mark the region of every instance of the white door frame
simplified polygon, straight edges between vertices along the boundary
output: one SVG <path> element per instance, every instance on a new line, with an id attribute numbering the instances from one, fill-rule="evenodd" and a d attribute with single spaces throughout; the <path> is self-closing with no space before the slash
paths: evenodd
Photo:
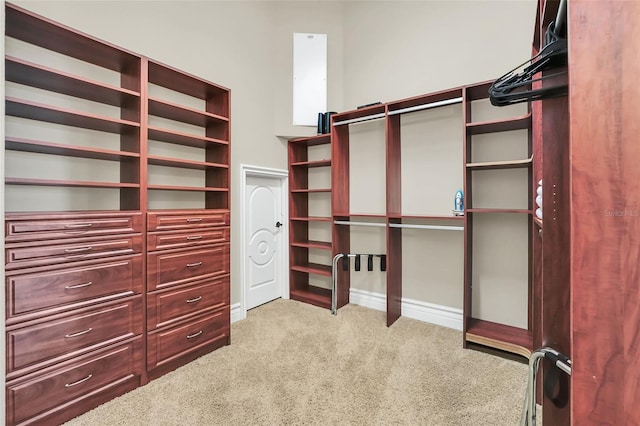
<path id="1" fill-rule="evenodd" d="M 240 276 L 241 298 L 241 309 L 242 319 L 246 318 L 247 312 L 247 307 L 246 297 L 248 284 L 245 273 L 247 249 L 246 244 L 246 210 L 245 195 L 247 187 L 247 177 L 249 176 L 270 178 L 279 180 L 282 194 L 282 223 L 285 225 L 281 228 L 282 248 L 282 258 L 280 275 L 282 281 L 280 284 L 281 289 L 280 294 L 283 299 L 289 299 L 289 233 L 288 229 L 289 225 L 289 211 L 288 204 L 289 200 L 288 183 L 288 171 L 284 170 L 241 164 L 240 169 L 241 176 L 240 177 L 240 216 Z"/>

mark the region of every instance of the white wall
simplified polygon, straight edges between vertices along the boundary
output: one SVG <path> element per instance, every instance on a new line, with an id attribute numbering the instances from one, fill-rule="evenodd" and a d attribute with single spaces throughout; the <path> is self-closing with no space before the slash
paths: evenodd
<path id="1" fill-rule="evenodd" d="M 352 109 L 358 105 L 379 101 L 386 102 L 471 83 L 494 79 L 529 58 L 535 21 L 536 0 L 449 0 L 442 1 L 345 1 L 344 20 L 345 90 L 344 97 L 345 109 Z"/>

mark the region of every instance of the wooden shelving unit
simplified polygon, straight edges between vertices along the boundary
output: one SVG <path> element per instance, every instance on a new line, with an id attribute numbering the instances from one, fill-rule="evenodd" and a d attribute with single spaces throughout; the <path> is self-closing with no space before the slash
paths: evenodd
<path id="1" fill-rule="evenodd" d="M 314 280 L 322 280 L 327 283 L 331 282 L 326 278 L 331 276 L 330 257 L 332 248 L 332 242 L 330 238 L 330 230 L 331 216 L 317 216 L 318 212 L 313 212 L 310 208 L 310 202 L 313 198 L 325 194 L 331 195 L 331 188 L 321 188 L 311 187 L 314 183 L 308 171 L 312 169 L 325 174 L 326 180 L 330 177 L 332 162 L 330 155 L 331 139 L 330 135 L 326 134 L 307 138 L 299 138 L 290 140 L 288 146 L 289 172 L 290 181 L 289 190 L 289 210 L 290 231 L 289 235 L 290 267 L 290 298 L 326 308 L 331 306 L 331 293 L 329 289 L 314 285 Z M 310 255 L 314 252 L 324 253 L 323 257 L 328 259 L 329 264 L 321 264 L 310 261 Z M 315 224 L 323 228 L 325 240 L 317 240 L 324 235 L 313 236 Z M 319 155 L 324 158 L 314 158 L 313 147 L 324 147 L 325 152 Z M 330 206 L 325 206 L 326 213 L 330 211 Z M 319 200 L 326 203 L 330 200 Z"/>
<path id="2" fill-rule="evenodd" d="M 533 177 L 532 115 L 530 111 L 522 115 L 491 120 L 474 121 L 473 102 L 486 101 L 491 81 L 464 88 L 465 117 L 465 214 L 464 218 L 465 236 L 465 263 L 464 316 L 463 330 L 464 334 L 464 347 L 469 342 L 482 345 L 528 357 L 533 349 L 533 334 L 534 325 L 533 310 L 535 295 L 532 279 L 532 253 L 533 203 L 532 199 Z M 492 230 L 504 219 L 504 214 L 513 215 L 523 215 L 527 218 L 523 225 L 527 227 L 524 233 L 528 236 L 526 253 L 514 253 L 514 256 L 526 256 L 528 269 L 526 282 L 522 283 L 494 268 L 489 271 L 480 267 L 477 250 L 482 250 L 474 239 L 483 231 L 482 227 L 492 222 Z M 486 207 L 487 202 L 481 207 L 476 207 L 475 192 L 477 185 L 474 181 L 478 173 L 490 173 L 496 170 L 505 170 L 524 169 L 527 173 L 525 180 L 517 183 L 522 192 L 527 192 L 527 208 L 515 207 Z M 510 282 L 510 285 L 525 285 L 527 318 L 525 327 L 518 327 L 477 317 L 476 315 L 488 315 L 485 309 L 473 302 L 481 292 L 484 300 L 498 297 L 487 292 L 495 291 L 492 286 L 491 277 Z M 527 131 L 526 152 L 527 158 L 490 161 L 474 161 L 477 148 L 473 139 L 477 135 L 491 136 L 495 133 L 521 131 Z M 513 224 L 509 223 L 509 228 L 502 226 L 507 232 L 513 232 Z M 495 306 L 496 313 L 502 307 Z"/>
<path id="3" fill-rule="evenodd" d="M 5 228 L 7 306 L 6 339 L 12 342 L 7 351 L 7 424 L 45 423 L 59 424 L 230 342 L 230 209 L 230 90 L 89 36 L 7 3 L 5 33 L 6 107 L 8 126 L 4 145 L 12 167 L 5 170 L 6 199 Z M 59 334 L 71 323 L 83 338 L 74 340 L 76 333 Z M 24 49 L 25 42 L 40 49 Z"/>

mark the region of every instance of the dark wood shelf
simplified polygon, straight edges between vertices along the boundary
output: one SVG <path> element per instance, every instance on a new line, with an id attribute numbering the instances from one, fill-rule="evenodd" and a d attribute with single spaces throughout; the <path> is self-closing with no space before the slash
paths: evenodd
<path id="1" fill-rule="evenodd" d="M 187 107 L 176 104 L 160 99 L 149 97 L 148 102 L 148 106 L 149 114 L 155 116 L 203 127 L 214 124 L 223 125 L 228 125 L 229 121 L 226 117 Z"/>
<path id="2" fill-rule="evenodd" d="M 139 123 L 125 120 L 70 110 L 19 99 L 6 97 L 6 115 L 53 123 L 94 130 L 120 134 L 135 130 L 139 128 Z"/>
<path id="3" fill-rule="evenodd" d="M 400 100 L 387 103 L 389 115 L 397 114 L 401 110 L 418 107 L 425 106 L 433 103 L 457 99 L 462 97 L 462 87 L 449 89 L 428 94 L 421 95 Z"/>
<path id="4" fill-rule="evenodd" d="M 292 241 L 291 246 L 295 247 L 308 248 L 331 250 L 332 248 L 332 243 L 330 242 L 318 241 L 311 241 L 311 240 L 307 242 L 293 242 Z"/>
<path id="5" fill-rule="evenodd" d="M 10 185 L 42 186 L 73 187 L 102 188 L 139 188 L 140 184 L 130 183 L 104 182 L 86 181 L 74 181 L 64 180 L 42 179 L 17 178 L 5 177 L 5 184 Z"/>
<path id="6" fill-rule="evenodd" d="M 224 87 L 204 80 L 198 77 L 173 68 L 174 67 L 155 61 L 150 61 L 148 74 L 149 83 L 154 84 L 197 98 L 202 99 L 207 101 L 207 111 L 211 112 L 217 115 L 225 118 L 229 117 L 228 103 L 229 93 L 229 89 Z"/>
<path id="7" fill-rule="evenodd" d="M 86 147 L 79 147 L 47 142 L 11 137 L 5 138 L 5 148 L 8 150 L 46 154 L 82 158 L 115 161 L 137 160 L 140 156 L 138 153 L 127 152 L 123 151 L 116 151 Z"/>
<path id="8" fill-rule="evenodd" d="M 292 221 L 298 221 L 317 222 L 331 222 L 332 219 L 329 217 L 319 217 L 315 216 L 313 217 L 290 217 L 291 222 Z"/>
<path id="9" fill-rule="evenodd" d="M 313 161 L 304 161 L 291 163 L 292 168 L 293 167 L 304 167 L 309 168 L 322 167 L 331 166 L 331 160 L 315 160 Z"/>
<path id="10" fill-rule="evenodd" d="M 505 213 L 526 214 L 532 214 L 534 211 L 527 209 L 513 209 L 491 208 L 470 208 L 465 210 L 466 213 Z"/>
<path id="11" fill-rule="evenodd" d="M 225 164 L 196 161 L 156 156 L 151 156 L 151 154 L 148 158 L 148 164 L 153 165 L 199 170 L 218 169 L 228 169 L 229 165 Z"/>
<path id="12" fill-rule="evenodd" d="M 531 130 L 532 126 L 532 117 L 530 112 L 526 114 L 518 117 L 492 121 L 469 123 L 465 126 L 469 136 L 470 135 L 475 135 L 500 132 L 520 130 Z"/>
<path id="13" fill-rule="evenodd" d="M 139 68 L 140 60 L 139 56 L 125 50 L 72 29 L 36 15 L 22 8 L 7 4 L 5 11 L 5 35 L 56 52 L 99 66 L 119 72 Z"/>
<path id="14" fill-rule="evenodd" d="M 322 189 L 291 189 L 290 192 L 293 193 L 330 193 L 332 189 L 328 188 L 329 189 L 324 188 Z"/>
<path id="15" fill-rule="evenodd" d="M 151 140 L 176 144 L 201 148 L 205 148 L 213 144 L 224 145 L 228 146 L 230 142 L 222 140 L 208 137 L 193 135 L 186 133 L 150 126 L 148 128 L 148 138 Z"/>
<path id="16" fill-rule="evenodd" d="M 331 142 L 331 138 L 330 134 L 323 134 L 321 135 L 292 139 L 288 142 L 298 145 L 313 146 L 328 144 L 332 143 Z"/>
<path id="17" fill-rule="evenodd" d="M 207 187 L 199 187 L 183 186 L 161 185 L 148 185 L 148 190 L 160 190 L 175 191 L 198 192 L 229 192 L 229 188 Z"/>
<path id="18" fill-rule="evenodd" d="M 467 169 L 476 170 L 489 170 L 508 169 L 527 168 L 532 166 L 533 161 L 533 157 L 527 158 L 529 159 L 497 161 L 489 162 L 469 163 L 465 164 Z"/>
<path id="19" fill-rule="evenodd" d="M 17 58 L 7 56 L 5 60 L 6 74 L 6 80 L 16 83 L 67 95 L 92 101 L 120 107 L 129 105 L 134 107 L 140 98 L 140 93 L 94 81 L 33 63 Z"/>
<path id="20" fill-rule="evenodd" d="M 465 334 L 466 340 L 478 344 L 523 356 L 529 358 L 533 349 L 533 340 L 532 333 L 528 330 L 478 319 L 470 319 L 467 331 Z"/>
<path id="21" fill-rule="evenodd" d="M 309 263 L 302 265 L 292 265 L 290 270 L 301 272 L 331 277 L 332 273 L 332 267 L 328 265 L 325 265 L 313 263 Z"/>
<path id="22" fill-rule="evenodd" d="M 327 289 L 312 286 L 308 286 L 306 289 L 290 289 L 290 299 L 310 304 L 324 308 L 329 309 L 331 308 L 331 291 Z"/>

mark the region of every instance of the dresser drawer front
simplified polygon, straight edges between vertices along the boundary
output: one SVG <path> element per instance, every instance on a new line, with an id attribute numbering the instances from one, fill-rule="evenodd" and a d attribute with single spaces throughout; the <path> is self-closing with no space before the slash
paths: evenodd
<path id="1" fill-rule="evenodd" d="M 57 357 L 77 355 L 78 351 L 91 349 L 105 344 L 131 337 L 142 332 L 142 318 L 141 299 L 137 298 L 126 302 L 79 314 L 14 330 L 7 331 L 8 372 L 28 367 L 51 360 Z"/>
<path id="2" fill-rule="evenodd" d="M 37 266 L 42 266 L 60 263 L 93 259 L 111 256 L 139 253 L 142 249 L 142 235 L 131 236 L 113 239 L 88 240 L 84 241 L 75 241 L 62 244 L 48 245 L 35 245 L 19 247 L 11 247 L 6 249 L 6 269 L 13 269 Z"/>
<path id="3" fill-rule="evenodd" d="M 5 223 L 6 231 L 6 242 L 17 242 L 37 240 L 44 240 L 98 236 L 113 234 L 137 233 L 142 232 L 143 218 L 140 212 L 119 214 L 115 213 L 105 214 L 67 214 L 31 215 L 7 214 Z"/>
<path id="4" fill-rule="evenodd" d="M 217 275 L 228 274 L 230 269 L 229 252 L 229 244 L 225 244 L 204 249 L 199 249 L 164 253 L 160 252 L 156 253 L 152 253 L 148 255 L 148 289 L 152 290 L 178 284 L 191 282 L 203 278 Z"/>
<path id="5" fill-rule="evenodd" d="M 228 242 L 230 238 L 230 234 L 229 227 L 221 227 L 219 228 L 209 229 L 201 231 L 196 230 L 187 232 L 183 231 L 174 232 L 148 233 L 148 251 L 179 248 L 186 247 L 190 247 L 199 245 L 212 244 Z"/>
<path id="6" fill-rule="evenodd" d="M 200 212 L 164 212 L 160 213 L 156 212 L 148 212 L 148 231 L 175 230 L 206 227 L 221 226 L 229 225 L 229 211 L 202 211 Z"/>
<path id="7" fill-rule="evenodd" d="M 120 260 L 66 269 L 59 269 L 43 272 L 15 275 L 6 277 L 6 281 L 8 308 L 8 319 L 40 310 L 56 308 L 64 309 L 65 305 L 76 307 L 82 306 L 82 302 L 90 303 L 92 299 L 123 297 L 128 295 L 139 294 L 143 293 L 142 270 L 142 254 Z"/>
<path id="8" fill-rule="evenodd" d="M 15 385 L 7 386 L 7 395 L 11 417 L 14 418 L 12 424 L 18 424 L 40 414 L 45 414 L 53 409 L 82 397 L 89 393 L 106 387 L 111 383 L 124 379 L 139 376 L 141 372 L 136 360 L 141 352 L 140 340 L 122 345 L 71 366 L 50 372 L 34 379 Z"/>
<path id="9" fill-rule="evenodd" d="M 178 326 L 169 330 L 148 334 L 148 367 L 150 370 L 172 361 L 179 357 L 187 354 L 190 352 L 217 341 L 228 338 L 230 326 L 230 310 L 228 306 L 226 308 L 213 314 L 202 317 L 185 325 Z"/>
<path id="10" fill-rule="evenodd" d="M 165 291 L 148 295 L 148 328 L 149 330 L 168 325 L 172 323 L 203 312 L 221 308 L 229 304 L 229 277 L 214 280 L 207 283 L 177 290 Z"/>

